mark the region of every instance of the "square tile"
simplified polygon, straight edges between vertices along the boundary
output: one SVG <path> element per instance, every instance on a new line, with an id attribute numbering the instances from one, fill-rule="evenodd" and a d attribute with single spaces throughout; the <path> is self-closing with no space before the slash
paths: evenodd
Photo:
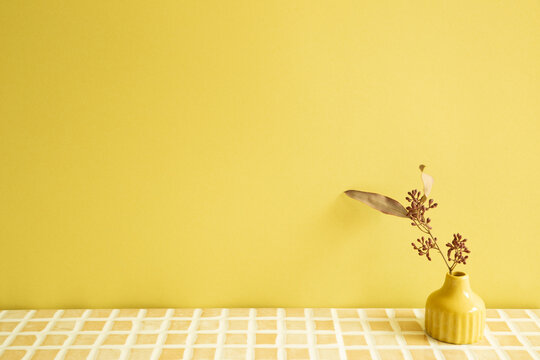
<path id="1" fill-rule="evenodd" d="M 198 329 L 201 330 L 217 330 L 219 327 L 219 321 L 217 320 L 200 320 Z"/>
<path id="2" fill-rule="evenodd" d="M 23 358 L 26 354 L 26 350 L 14 350 L 6 349 L 0 356 L 0 360 L 19 360 Z"/>
<path id="3" fill-rule="evenodd" d="M 140 330 L 145 331 L 159 331 L 164 322 L 162 321 L 164 320 L 142 320 L 140 326 Z"/>
<path id="4" fill-rule="evenodd" d="M 327 318 L 331 318 L 332 316 L 331 310 L 327 308 L 316 308 L 311 311 L 313 311 L 313 315 L 314 317 Z"/>
<path id="5" fill-rule="evenodd" d="M 303 333 L 287 333 L 285 337 L 285 343 L 288 345 L 304 345 L 308 343 L 307 339 L 307 335 Z"/>
<path id="6" fill-rule="evenodd" d="M 244 359 L 246 358 L 247 350 L 246 348 L 235 348 L 225 347 L 224 349 L 223 347 L 221 359 L 226 360 L 235 360 Z"/>
<path id="7" fill-rule="evenodd" d="M 285 309 L 286 316 L 287 318 L 294 317 L 298 317 L 302 318 L 305 317 L 305 310 L 302 308 L 289 308 Z"/>
<path id="8" fill-rule="evenodd" d="M 58 310 L 52 309 L 39 309 L 41 310 L 36 310 L 36 312 L 32 315 L 32 319 L 49 319 L 53 318 L 55 314 Z"/>
<path id="9" fill-rule="evenodd" d="M 270 334 L 264 333 L 257 333 L 256 336 L 256 343 L 257 345 L 270 344 L 276 344 L 276 340 L 277 334 L 271 333 Z"/>
<path id="10" fill-rule="evenodd" d="M 487 309 L 486 312 L 486 318 L 490 319 L 491 318 L 500 318 L 500 316 L 497 310 L 495 309 Z"/>
<path id="11" fill-rule="evenodd" d="M 127 342 L 128 334 L 109 334 L 105 339 L 103 343 L 105 345 L 123 345 Z"/>
<path id="12" fill-rule="evenodd" d="M 372 331 L 393 331 L 393 329 L 391 326 L 390 322 L 386 321 L 369 321 L 369 324 Z"/>
<path id="13" fill-rule="evenodd" d="M 165 344 L 170 345 L 182 345 L 186 344 L 187 336 L 187 334 L 172 334 L 168 333 L 167 336 L 165 343 Z"/>
<path id="14" fill-rule="evenodd" d="M 65 352 L 65 356 L 64 360 L 86 360 L 90 352 L 90 349 L 68 349 L 66 353 Z"/>
<path id="15" fill-rule="evenodd" d="M 530 335 L 526 336 L 526 337 L 531 345 L 534 346 L 540 347 L 540 334 L 538 335 Z"/>
<path id="16" fill-rule="evenodd" d="M 306 325 L 305 321 L 291 320 L 286 320 L 286 328 L 289 330 L 306 330 Z"/>
<path id="17" fill-rule="evenodd" d="M 343 335 L 343 339 L 345 347 L 346 346 L 365 345 L 367 345 L 366 338 L 362 335 Z"/>
<path id="18" fill-rule="evenodd" d="M 415 315 L 413 310 L 411 309 L 396 309 L 395 312 L 395 318 L 416 318 L 416 315 Z"/>
<path id="19" fill-rule="evenodd" d="M 18 322 L 0 322 L 0 332 L 10 332 L 14 330 L 18 324 Z"/>
<path id="20" fill-rule="evenodd" d="M 375 334 L 377 335 L 373 335 L 375 342 L 376 346 L 383 345 L 398 345 L 398 342 L 395 336 L 396 335 L 379 335 Z"/>
<path id="21" fill-rule="evenodd" d="M 27 322 L 22 331 L 23 332 L 36 332 L 43 331 L 47 325 L 49 323 L 46 321 L 30 321 L 28 322 Z"/>
<path id="22" fill-rule="evenodd" d="M 346 349 L 347 359 L 350 360 L 371 360 L 373 359 L 371 355 L 369 350 L 365 350 L 363 349 L 359 350 L 353 349 L 355 350 L 349 349 L 347 351 Z"/>
<path id="23" fill-rule="evenodd" d="M 220 308 L 205 308 L 207 309 L 203 309 L 202 312 L 201 316 L 202 318 L 213 317 L 218 317 L 221 315 L 222 311 L 222 309 Z"/>
<path id="24" fill-rule="evenodd" d="M 307 348 L 287 348 L 286 351 L 287 356 L 287 360 L 310 360 L 309 351 Z"/>
<path id="25" fill-rule="evenodd" d="M 131 349 L 129 353 L 129 355 L 128 359 L 131 360 L 146 360 L 151 359 L 151 354 L 152 356 L 153 349 Z"/>
<path id="26" fill-rule="evenodd" d="M 487 349 L 473 349 L 472 352 L 476 360 L 499 360 L 500 358 L 495 350 Z"/>
<path id="27" fill-rule="evenodd" d="M 512 335 L 494 335 L 494 336 L 501 346 L 521 346 L 523 345 L 516 336 Z"/>
<path id="28" fill-rule="evenodd" d="M 258 320 L 256 321 L 257 325 L 257 329 L 260 330 L 276 330 L 277 328 L 277 321 L 275 320 Z"/>
<path id="29" fill-rule="evenodd" d="M 84 314 L 85 310 L 81 309 L 65 309 L 61 317 L 64 318 L 80 318 Z"/>
<path id="30" fill-rule="evenodd" d="M 419 322 L 418 321 L 410 320 L 404 321 L 406 320 L 399 320 L 398 322 L 399 328 L 400 326 L 401 331 L 416 331 L 423 332 L 423 330 Z"/>
<path id="31" fill-rule="evenodd" d="M 403 336 L 408 346 L 409 345 L 415 346 L 418 345 L 425 346 L 429 346 L 430 344 L 426 335 L 422 334 L 417 334 L 419 335 L 413 334 L 404 334 Z"/>
<path id="32" fill-rule="evenodd" d="M 256 316 L 259 317 L 276 317 L 277 315 L 277 309 L 273 308 L 260 308 L 256 309 Z"/>
<path id="33" fill-rule="evenodd" d="M 154 308 L 152 309 L 148 309 L 146 314 L 146 318 L 162 318 L 166 316 L 167 310 L 168 309 Z"/>
<path id="34" fill-rule="evenodd" d="M 445 358 L 445 360 L 468 360 L 468 358 L 465 352 L 461 350 L 442 350 L 442 352 Z"/>
<path id="35" fill-rule="evenodd" d="M 230 345 L 247 345 L 247 334 L 227 333 L 225 337 L 225 344 Z"/>
<path id="36" fill-rule="evenodd" d="M 111 315 L 112 311 L 111 309 L 95 309 L 91 310 L 89 317 L 92 318 L 107 318 Z"/>
<path id="37" fill-rule="evenodd" d="M 114 321 L 112 326 L 112 330 L 115 331 L 130 331 L 133 325 L 133 322 L 128 320 L 123 320 L 121 321 Z"/>
<path id="38" fill-rule="evenodd" d="M 140 309 L 120 309 L 117 315 L 117 318 L 136 318 L 140 312 Z"/>
<path id="39" fill-rule="evenodd" d="M 104 324 L 105 326 L 105 321 L 85 321 L 81 330 L 82 331 L 99 331 L 103 330 Z"/>
<path id="40" fill-rule="evenodd" d="M 93 345 L 99 336 L 96 334 L 78 334 L 75 338 L 73 345 Z"/>
<path id="41" fill-rule="evenodd" d="M 509 327 L 505 321 L 487 321 L 486 324 L 490 330 L 491 331 L 511 331 Z"/>
<path id="42" fill-rule="evenodd" d="M 341 331 L 344 332 L 355 332 L 364 331 L 363 327 L 360 321 L 341 321 L 340 323 Z"/>
<path id="43" fill-rule="evenodd" d="M 336 360 L 340 358 L 339 351 L 337 348 L 318 348 L 317 351 L 319 356 L 319 360 Z"/>
<path id="44" fill-rule="evenodd" d="M 255 348 L 254 351 L 254 355 L 255 360 L 273 360 L 277 359 L 277 349 L 275 348 Z"/>
<path id="45" fill-rule="evenodd" d="M 143 345 L 156 344 L 158 336 L 157 334 L 138 334 L 136 338 L 136 344 L 141 345 Z"/>
<path id="46" fill-rule="evenodd" d="M 160 360 L 179 360 L 183 359 L 184 353 L 184 349 L 177 349 L 164 348 L 161 352 L 159 359 Z"/>
<path id="47" fill-rule="evenodd" d="M 248 308 L 232 308 L 234 309 L 229 309 L 229 317 L 249 317 L 250 311 L 250 309 Z M 258 314 L 257 314 L 257 316 L 262 316 Z"/>
<path id="48" fill-rule="evenodd" d="M 525 310 L 521 309 L 504 309 L 506 310 L 502 310 L 511 318 L 523 318 L 528 319 L 529 317 Z"/>
<path id="49" fill-rule="evenodd" d="M 404 359 L 403 353 L 399 350 L 393 350 L 387 349 L 381 350 L 383 349 L 378 349 L 377 351 L 379 355 L 381 360 L 400 360 Z"/>
<path id="50" fill-rule="evenodd" d="M 535 360 L 527 351 L 523 350 L 505 350 L 511 360 Z"/>
<path id="51" fill-rule="evenodd" d="M 319 344 L 323 345 L 328 344 L 337 344 L 337 339 L 335 334 L 317 334 L 316 337 L 316 343 Z"/>
<path id="52" fill-rule="evenodd" d="M 171 320 L 170 323 L 169 330 L 188 330 L 191 324 L 191 321 L 189 320 Z"/>
<path id="53" fill-rule="evenodd" d="M 37 339 L 38 338 L 34 335 L 17 335 L 9 346 L 30 346 L 34 344 Z"/>
<path id="54" fill-rule="evenodd" d="M 360 317 L 359 316 L 358 311 L 355 309 L 338 309 L 337 312 L 338 317 L 341 318 L 355 319 Z"/>
<path id="55" fill-rule="evenodd" d="M 248 320 L 229 320 L 227 324 L 229 330 L 248 330 L 248 324 L 249 326 Z"/>
<path id="56" fill-rule="evenodd" d="M 432 349 L 409 349 L 410 354 L 411 353 L 413 360 L 436 360 L 436 357 Z"/>
<path id="57" fill-rule="evenodd" d="M 196 341 L 195 339 L 195 344 L 217 344 L 217 334 L 197 334 Z"/>
<path id="58" fill-rule="evenodd" d="M 2 319 L 23 319 L 29 312 L 29 310 L 7 310 L 2 317 Z"/>
<path id="59" fill-rule="evenodd" d="M 194 347 L 193 352 L 192 360 L 214 360 L 215 354 L 215 348 L 195 348 Z"/>
<path id="60" fill-rule="evenodd" d="M 116 360 L 120 359 L 121 353 L 122 352 L 118 349 L 104 349 L 102 348 L 98 350 L 96 360 Z"/>
<path id="61" fill-rule="evenodd" d="M 522 332 L 540 332 L 540 328 L 535 322 L 531 321 L 513 321 L 513 324 Z"/>
<path id="62" fill-rule="evenodd" d="M 41 345 L 50 346 L 59 346 L 63 345 L 68 338 L 68 336 L 66 335 L 47 335 L 41 344 Z"/>
<path id="63" fill-rule="evenodd" d="M 334 329 L 334 325 L 333 321 L 329 320 L 316 320 L 314 321 L 315 325 L 315 330 L 326 330 L 333 331 Z"/>
<path id="64" fill-rule="evenodd" d="M 174 309 L 173 316 L 174 317 L 189 317 L 189 318 L 193 317 L 195 309 Z"/>
<path id="65" fill-rule="evenodd" d="M 367 317 L 370 318 L 387 318 L 388 316 L 385 310 L 386 309 L 366 309 L 365 312 Z"/>
<path id="66" fill-rule="evenodd" d="M 33 355 L 31 360 L 54 360 L 56 356 L 59 351 L 58 349 L 37 349 Z"/>
<path id="67" fill-rule="evenodd" d="M 75 329 L 76 323 L 75 321 L 69 321 L 71 320 L 63 321 L 61 320 L 54 323 L 51 329 L 53 331 L 70 331 Z"/>

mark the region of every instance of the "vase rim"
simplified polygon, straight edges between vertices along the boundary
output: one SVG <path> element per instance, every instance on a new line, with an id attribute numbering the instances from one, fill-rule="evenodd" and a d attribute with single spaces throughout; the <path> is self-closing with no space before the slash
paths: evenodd
<path id="1" fill-rule="evenodd" d="M 460 271 L 456 271 L 451 274 L 449 273 L 447 273 L 447 276 L 452 278 L 455 279 L 468 279 L 468 274 L 464 272 Z"/>

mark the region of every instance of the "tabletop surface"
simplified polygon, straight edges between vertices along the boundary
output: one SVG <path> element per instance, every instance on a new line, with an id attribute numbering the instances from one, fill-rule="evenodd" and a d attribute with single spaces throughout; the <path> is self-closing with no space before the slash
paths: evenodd
<path id="1" fill-rule="evenodd" d="M 211 309 L 124 309 L 8 310 L 0 311 L 0 360 L 25 359 L 43 360 L 54 359 L 97 359 L 101 360 L 132 359 L 185 359 L 290 359 L 350 359 L 410 360 L 507 359 L 540 359 L 540 309 L 526 309 L 487 310 L 485 337 L 479 343 L 458 346 L 437 341 L 424 334 L 424 309 L 261 308 L 255 309 L 215 308 Z"/>

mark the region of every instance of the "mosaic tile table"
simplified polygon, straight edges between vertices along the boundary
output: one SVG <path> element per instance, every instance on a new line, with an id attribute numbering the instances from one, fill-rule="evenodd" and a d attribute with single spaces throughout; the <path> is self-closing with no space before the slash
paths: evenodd
<path id="1" fill-rule="evenodd" d="M 423 333 L 423 309 L 262 309 L 144 309 L 88 310 L 28 310 L 0 311 L 0 360 L 29 359 L 45 360 L 50 359 L 231 359 L 371 359 L 390 360 L 409 359 L 413 360 L 428 359 L 540 359 L 540 310 L 488 310 L 485 338 L 474 345 L 459 346 L 438 342 Z"/>

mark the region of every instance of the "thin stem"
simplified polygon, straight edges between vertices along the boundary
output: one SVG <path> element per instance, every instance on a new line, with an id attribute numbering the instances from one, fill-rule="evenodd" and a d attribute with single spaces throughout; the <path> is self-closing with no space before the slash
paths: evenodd
<path id="1" fill-rule="evenodd" d="M 444 255 L 440 249 L 438 245 L 436 240 L 432 234 L 429 228 L 425 227 L 425 225 L 419 223 L 416 219 L 412 219 L 418 228 L 423 232 L 430 236 L 430 237 L 435 245 L 436 249 L 441 255 L 446 265 L 449 270 L 449 273 L 452 274 L 453 268 L 454 268 L 456 264 L 454 263 L 452 267 L 449 265 Z"/>

